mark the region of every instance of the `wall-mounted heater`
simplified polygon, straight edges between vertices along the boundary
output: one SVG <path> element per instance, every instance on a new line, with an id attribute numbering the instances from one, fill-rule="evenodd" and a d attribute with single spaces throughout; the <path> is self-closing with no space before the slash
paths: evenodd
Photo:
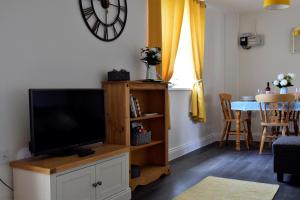
<path id="1" fill-rule="evenodd" d="M 244 49 L 248 50 L 252 48 L 253 47 L 263 46 L 264 44 L 264 35 L 262 35 L 251 33 L 245 33 L 241 35 L 239 39 L 240 46 Z"/>

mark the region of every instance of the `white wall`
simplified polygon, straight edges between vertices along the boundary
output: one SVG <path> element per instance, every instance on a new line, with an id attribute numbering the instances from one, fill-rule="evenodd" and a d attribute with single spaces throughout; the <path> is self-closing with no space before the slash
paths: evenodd
<path id="1" fill-rule="evenodd" d="M 146 0 L 128 0 L 129 9 L 127 24 L 123 33 L 118 40 L 110 43 L 104 43 L 94 37 L 86 27 L 80 13 L 78 0 L 69 0 L 65 1 L 57 0 L 0 0 L 0 7 L 0 121 L 0 149 L 8 149 L 10 153 L 10 159 L 15 159 L 17 151 L 27 145 L 29 138 L 28 99 L 27 88 L 95 88 L 100 87 L 100 81 L 105 79 L 106 72 L 114 68 L 125 68 L 131 72 L 132 79 L 143 79 L 145 67 L 139 60 L 139 48 L 146 45 Z M 0 176 L 11 185 L 11 172 L 8 165 L 0 165 Z M 10 193 L 0 183 L 0 200 L 9 199 Z"/>
<path id="2" fill-rule="evenodd" d="M 279 73 L 295 72 L 296 76 L 295 86 L 300 87 L 300 54 L 292 54 L 290 51 L 290 32 L 292 28 L 296 26 L 300 27 L 300 8 L 293 9 L 289 9 L 281 11 L 268 12 L 244 14 L 240 16 L 240 33 L 250 32 L 254 32 L 256 26 L 257 33 L 265 35 L 265 46 L 255 48 L 248 50 L 239 49 L 239 61 L 240 59 L 239 68 L 239 91 L 240 95 L 256 95 L 257 88 L 262 88 L 263 90 L 266 86 L 266 82 L 272 82 Z M 258 114 L 254 114 L 253 128 L 256 133 L 255 137 L 258 139 L 260 133 Z M 273 91 L 277 89 L 272 86 Z M 294 88 L 289 89 L 293 92 Z"/>

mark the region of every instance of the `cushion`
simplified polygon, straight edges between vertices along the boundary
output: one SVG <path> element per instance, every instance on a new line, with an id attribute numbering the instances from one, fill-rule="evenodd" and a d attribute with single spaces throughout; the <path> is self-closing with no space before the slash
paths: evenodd
<path id="1" fill-rule="evenodd" d="M 294 136 L 281 136 L 283 137 L 279 137 L 273 144 L 273 152 L 274 154 L 279 153 L 286 153 L 291 151 L 295 151 L 298 152 L 298 150 L 300 155 L 300 137 Z"/>

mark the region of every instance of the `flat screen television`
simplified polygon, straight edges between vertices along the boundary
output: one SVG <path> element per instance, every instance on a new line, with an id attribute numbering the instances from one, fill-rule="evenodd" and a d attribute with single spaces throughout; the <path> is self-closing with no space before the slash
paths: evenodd
<path id="1" fill-rule="evenodd" d="M 104 96 L 103 90 L 99 89 L 29 89 L 30 115 L 30 134 L 31 138 L 30 145 L 30 150 L 33 155 L 48 154 L 53 154 L 64 151 L 77 148 L 84 145 L 100 142 L 104 142 L 106 134 L 105 133 L 105 119 Z"/>

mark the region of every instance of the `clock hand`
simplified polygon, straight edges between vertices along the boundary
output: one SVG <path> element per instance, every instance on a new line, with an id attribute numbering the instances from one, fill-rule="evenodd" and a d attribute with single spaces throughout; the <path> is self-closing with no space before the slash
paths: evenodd
<path id="1" fill-rule="evenodd" d="M 106 19 L 106 23 L 107 25 L 108 13 L 108 9 L 106 9 L 105 13 L 106 11 L 106 18 L 105 21 Z"/>
<path id="2" fill-rule="evenodd" d="M 122 10 L 123 11 L 127 10 L 126 9 L 124 6 L 118 5 L 112 3 L 108 4 L 110 5 L 117 8 L 118 9 Z"/>

